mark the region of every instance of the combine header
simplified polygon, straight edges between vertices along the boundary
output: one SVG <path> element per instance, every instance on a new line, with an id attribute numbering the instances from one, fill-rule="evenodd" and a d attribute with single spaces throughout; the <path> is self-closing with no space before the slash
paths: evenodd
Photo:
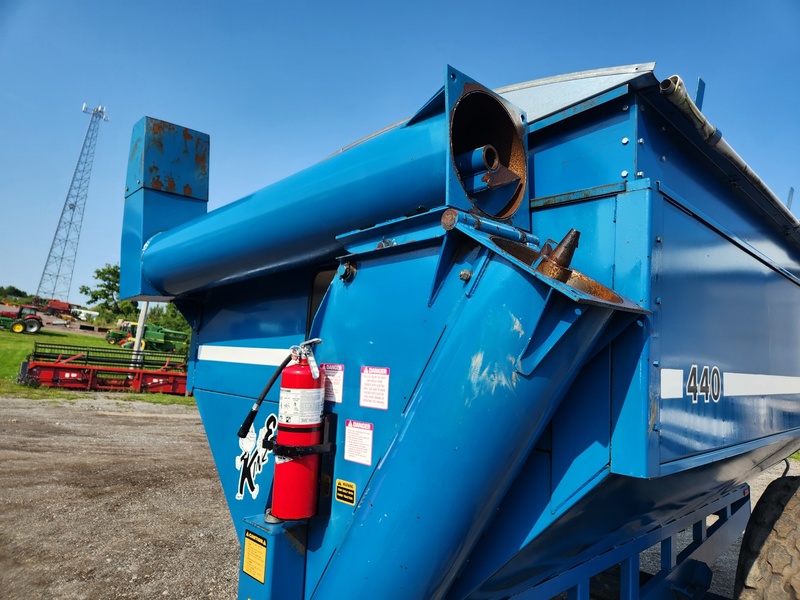
<path id="1" fill-rule="evenodd" d="M 33 351 L 21 365 L 19 379 L 21 383 L 72 389 L 91 390 L 147 392 L 186 395 L 186 357 L 172 353 L 142 352 L 135 354 L 125 349 L 98 348 L 53 344 L 35 343 Z"/>
<path id="2" fill-rule="evenodd" d="M 656 80 L 651 63 L 532 81 L 493 92 L 452 68 L 446 70 L 444 86 L 410 119 L 355 144 L 308 169 L 207 214 L 209 137 L 199 132 L 147 117 L 134 126 L 127 180 L 122 247 L 122 296 L 142 300 L 173 300 L 192 325 L 189 383 L 199 407 L 241 546 L 240 599 L 457 599 L 548 598 L 567 590 L 570 598 L 588 598 L 591 578 L 617 564 L 619 592 L 624 598 L 700 598 L 712 581 L 708 564 L 742 532 L 751 514 L 747 481 L 800 447 L 800 224 L 694 106 L 678 78 Z M 743 554 L 738 586 L 791 588 L 800 563 L 772 576 L 768 566 L 774 543 L 768 519 L 752 519 L 747 534 L 766 539 Z M 660 570 L 640 585 L 639 553 L 651 546 L 660 552 Z M 785 506 L 795 485 L 767 490 L 764 505 Z M 679 548 L 675 534 L 688 528 L 692 542 Z"/>

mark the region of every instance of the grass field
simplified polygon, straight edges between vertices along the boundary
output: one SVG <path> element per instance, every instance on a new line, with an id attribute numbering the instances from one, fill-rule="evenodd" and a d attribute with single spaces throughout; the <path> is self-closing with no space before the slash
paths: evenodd
<path id="1" fill-rule="evenodd" d="M 34 342 L 64 344 L 93 347 L 109 347 L 104 338 L 70 333 L 63 330 L 55 330 L 45 327 L 36 334 L 16 334 L 4 329 L 0 329 L 0 396 L 35 398 L 67 398 L 90 397 L 96 392 L 68 390 L 56 388 L 32 387 L 16 383 L 21 363 L 33 349 Z M 165 394 L 148 394 L 120 393 L 116 395 L 124 399 L 139 400 L 163 404 L 177 404 L 194 405 L 194 398 Z"/>

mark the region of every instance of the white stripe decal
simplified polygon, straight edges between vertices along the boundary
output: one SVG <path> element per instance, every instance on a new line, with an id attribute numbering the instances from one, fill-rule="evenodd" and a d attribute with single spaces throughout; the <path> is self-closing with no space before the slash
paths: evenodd
<path id="1" fill-rule="evenodd" d="M 684 385 L 684 371 L 680 369 L 661 369 L 661 399 L 679 399 L 684 398 L 685 394 Z"/>
<path id="2" fill-rule="evenodd" d="M 271 366 L 279 366 L 289 354 L 289 349 L 267 348 L 250 348 L 231 346 L 205 345 L 200 345 L 198 351 L 198 360 L 203 361 L 210 361 Z"/>
<path id="3" fill-rule="evenodd" d="M 723 396 L 754 396 L 777 395 L 800 394 L 800 377 L 724 372 L 723 377 Z"/>

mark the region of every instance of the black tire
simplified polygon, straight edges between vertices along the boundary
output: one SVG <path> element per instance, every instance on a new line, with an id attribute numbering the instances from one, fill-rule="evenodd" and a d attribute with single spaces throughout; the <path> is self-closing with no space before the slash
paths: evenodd
<path id="1" fill-rule="evenodd" d="M 759 500 L 748 522 L 740 550 L 733 597 L 739 600 L 800 599 L 800 496 L 797 492 L 800 485 L 800 476 L 778 478 L 768 486 Z"/>
<path id="2" fill-rule="evenodd" d="M 25 320 L 25 332 L 33 334 L 38 333 L 42 326 L 42 325 L 37 319 L 31 318 Z"/>

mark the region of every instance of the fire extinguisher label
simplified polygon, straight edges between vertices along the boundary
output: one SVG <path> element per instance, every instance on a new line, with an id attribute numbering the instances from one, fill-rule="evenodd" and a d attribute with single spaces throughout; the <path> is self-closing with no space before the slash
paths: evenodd
<path id="1" fill-rule="evenodd" d="M 389 396 L 389 383 L 390 369 L 387 367 L 379 367 L 361 366 L 361 373 L 360 396 L 360 406 L 385 410 L 388 410 Z"/>
<path id="2" fill-rule="evenodd" d="M 324 388 L 304 389 L 294 389 L 280 388 L 279 422 L 283 424 L 301 425 L 318 424 L 322 421 Z"/>
<path id="3" fill-rule="evenodd" d="M 374 424 L 370 423 L 353 420 L 346 420 L 344 459 L 348 461 L 370 466 L 372 461 L 372 453 L 374 428 Z"/>
<path id="4" fill-rule="evenodd" d="M 344 364 L 321 363 L 320 366 L 321 371 L 325 373 L 325 389 L 324 402 L 342 403 L 342 396 L 344 372 Z"/>

